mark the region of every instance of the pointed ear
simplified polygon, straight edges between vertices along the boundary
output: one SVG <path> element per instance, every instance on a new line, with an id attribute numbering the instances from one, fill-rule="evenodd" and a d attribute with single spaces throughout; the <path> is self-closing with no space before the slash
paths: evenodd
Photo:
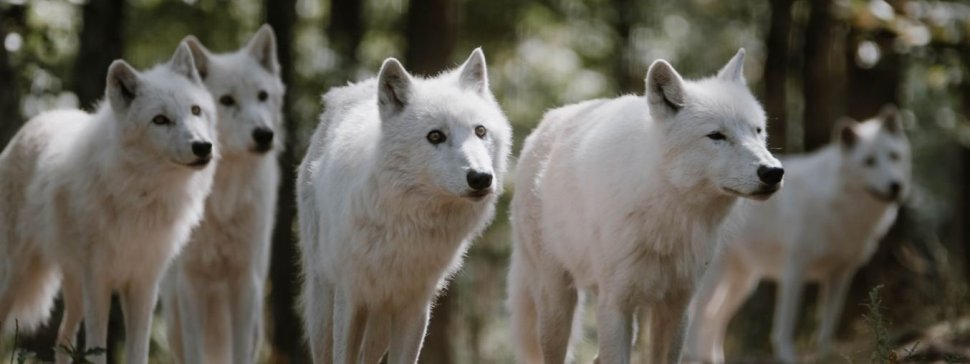
<path id="1" fill-rule="evenodd" d="M 834 134 L 833 139 L 837 141 L 841 147 L 845 150 L 851 149 L 858 141 L 858 135 L 854 128 L 858 123 L 854 120 L 848 117 L 844 117 L 838 121 L 834 130 Z"/>
<path id="2" fill-rule="evenodd" d="M 136 98 L 140 84 L 140 78 L 137 71 L 123 60 L 115 60 L 109 67 L 106 82 L 106 92 L 109 103 L 116 112 L 120 112 L 126 110 Z"/>
<path id="3" fill-rule="evenodd" d="M 261 65 L 268 71 L 275 74 L 279 73 L 280 67 L 277 55 L 277 45 L 275 33 L 270 25 L 264 24 L 255 34 L 246 47 L 249 54 Z"/>
<path id="4" fill-rule="evenodd" d="M 480 48 L 476 48 L 462 66 L 461 69 L 459 79 L 460 86 L 464 89 L 472 90 L 482 95 L 489 93 L 489 86 L 486 61 L 483 52 Z"/>
<path id="5" fill-rule="evenodd" d="M 378 98 L 379 108 L 382 115 L 392 115 L 400 111 L 408 104 L 412 86 L 411 77 L 397 59 L 393 58 L 388 58 L 382 65 L 378 78 Z"/>
<path id="6" fill-rule="evenodd" d="M 193 35 L 189 35 L 183 39 L 181 43 L 188 46 L 192 54 L 195 63 L 196 69 L 201 79 L 205 80 L 208 74 L 211 54 L 205 46 Z"/>
<path id="7" fill-rule="evenodd" d="M 188 45 L 182 42 L 177 48 L 175 53 L 168 64 L 171 70 L 186 77 L 190 80 L 201 85 L 201 79 L 197 71 L 192 53 Z"/>
<path id="8" fill-rule="evenodd" d="M 650 67 L 647 74 L 646 85 L 646 94 L 651 110 L 656 111 L 664 111 L 668 113 L 673 114 L 680 110 L 685 104 L 686 97 L 684 87 L 684 81 L 674 68 L 670 64 L 663 60 L 657 60 Z"/>
<path id="9" fill-rule="evenodd" d="M 895 105 L 888 104 L 883 106 L 879 113 L 878 118 L 882 120 L 882 128 L 886 131 L 894 135 L 901 135 L 903 130 L 901 116 Z"/>
<path id="10" fill-rule="evenodd" d="M 742 84 L 746 83 L 743 73 L 743 65 L 746 52 L 744 48 L 740 48 L 734 57 L 718 72 L 717 77 L 722 80 L 734 82 Z"/>

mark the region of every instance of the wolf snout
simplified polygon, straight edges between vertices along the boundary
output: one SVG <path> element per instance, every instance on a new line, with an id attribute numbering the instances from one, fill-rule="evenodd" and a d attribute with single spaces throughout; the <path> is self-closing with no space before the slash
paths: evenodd
<path id="1" fill-rule="evenodd" d="M 487 189 L 491 187 L 493 176 L 491 173 L 483 172 L 473 170 L 468 172 L 467 177 L 467 182 L 469 187 L 474 190 L 479 191 Z"/>
<path id="2" fill-rule="evenodd" d="M 784 169 L 781 167 L 774 167 L 762 165 L 757 169 L 757 174 L 761 182 L 767 185 L 776 185 L 782 181 L 784 174 Z"/>
<path id="3" fill-rule="evenodd" d="M 211 156 L 212 149 L 212 145 L 210 142 L 202 141 L 196 141 L 191 144 L 193 154 L 201 159 L 205 159 Z"/>
<path id="4" fill-rule="evenodd" d="M 265 128 L 255 128 L 252 133 L 252 137 L 255 143 L 257 150 L 261 151 L 265 151 L 271 148 L 274 136 L 274 132 L 272 130 Z"/>

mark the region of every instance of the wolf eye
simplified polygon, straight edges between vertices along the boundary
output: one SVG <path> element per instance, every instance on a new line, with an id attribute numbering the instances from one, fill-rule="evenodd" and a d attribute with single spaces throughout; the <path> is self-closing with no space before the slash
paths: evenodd
<path id="1" fill-rule="evenodd" d="M 726 136 L 720 132 L 713 132 L 709 134 L 706 136 L 712 140 L 725 140 L 726 138 Z"/>
<path id="2" fill-rule="evenodd" d="M 486 128 L 483 126 L 480 125 L 475 127 L 475 134 L 480 138 L 484 138 L 486 134 Z"/>
<path id="3" fill-rule="evenodd" d="M 868 156 L 864 161 L 864 165 L 867 167 L 872 167 L 875 165 L 876 161 L 874 156 Z"/>
<path id="4" fill-rule="evenodd" d="M 201 114 L 201 109 L 198 105 L 194 105 L 191 107 L 191 111 L 193 115 L 197 116 Z"/>
<path id="5" fill-rule="evenodd" d="M 260 90 L 258 94 L 258 97 L 259 101 L 266 101 L 268 97 L 268 93 L 264 90 Z"/>
<path id="6" fill-rule="evenodd" d="M 898 153 L 894 152 L 890 152 L 889 155 L 889 159 L 894 162 L 899 161 L 900 157 Z"/>
<path id="7" fill-rule="evenodd" d="M 227 106 L 231 106 L 235 105 L 235 101 L 233 97 L 232 96 L 227 94 L 220 97 L 219 101 L 222 105 Z"/>
<path id="8" fill-rule="evenodd" d="M 171 124 L 171 122 L 168 118 L 163 115 L 157 115 L 152 119 L 152 123 L 156 125 L 167 125 Z"/>
<path id="9" fill-rule="evenodd" d="M 443 132 L 442 132 L 438 130 L 431 130 L 433 131 L 429 132 L 426 138 L 431 144 L 436 145 L 442 143 L 446 141 L 446 137 Z"/>
<path id="10" fill-rule="evenodd" d="M 757 127 L 756 130 L 756 134 L 761 134 L 763 131 L 764 130 L 760 127 Z"/>

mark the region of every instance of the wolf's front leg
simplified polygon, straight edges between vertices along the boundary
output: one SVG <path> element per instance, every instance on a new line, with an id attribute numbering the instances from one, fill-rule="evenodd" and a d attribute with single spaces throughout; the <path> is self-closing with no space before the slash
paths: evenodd
<path id="1" fill-rule="evenodd" d="M 621 299 L 614 297 L 608 292 L 601 292 L 597 307 L 598 340 L 599 340 L 597 360 L 598 364 L 629 364 L 633 332 L 632 328 L 633 308 Z"/>
<path id="2" fill-rule="evenodd" d="M 795 363 L 796 357 L 793 340 L 795 323 L 801 298 L 803 278 L 803 270 L 801 265 L 797 264 L 796 259 L 789 259 L 782 278 L 779 282 L 778 295 L 776 302 L 771 339 L 775 350 L 775 355 L 778 360 L 785 363 Z"/>
<path id="3" fill-rule="evenodd" d="M 207 317 L 205 312 L 206 306 L 207 294 L 204 288 L 197 284 L 182 270 L 176 270 L 174 276 L 176 283 L 175 302 L 177 306 L 179 326 L 167 328 L 170 330 L 181 330 L 176 336 L 181 339 L 181 357 L 177 358 L 177 362 L 184 364 L 202 363 L 204 361 Z"/>
<path id="4" fill-rule="evenodd" d="M 334 342 L 333 320 L 334 316 L 334 292 L 333 287 L 328 280 L 320 276 L 309 276 L 305 278 L 302 306 L 307 338 L 310 346 L 313 362 L 317 364 L 332 364 L 334 359 L 334 352 L 333 348 Z"/>
<path id="5" fill-rule="evenodd" d="M 392 316 L 389 310 L 384 309 L 379 311 L 369 310 L 362 350 L 362 363 L 367 364 L 376 364 L 380 363 L 381 359 L 387 351 L 390 341 L 391 320 Z"/>
<path id="6" fill-rule="evenodd" d="M 262 287 L 258 278 L 253 274 L 244 276 L 234 280 L 230 283 L 229 302 L 232 342 L 232 363 L 244 364 L 253 363 L 257 343 L 255 339 L 259 336 L 256 331 L 261 311 Z"/>
<path id="7" fill-rule="evenodd" d="M 404 309 L 394 313 L 392 320 L 392 331 L 388 364 L 412 364 L 416 363 L 423 343 L 429 316 L 430 306 L 428 302 L 432 299 L 429 297 L 412 304 Z"/>
<path id="8" fill-rule="evenodd" d="M 367 311 L 365 306 L 347 293 L 338 288 L 334 303 L 334 320 L 333 324 L 334 332 L 334 364 L 357 364 L 359 359 L 361 345 L 367 319 Z"/>
<path id="9" fill-rule="evenodd" d="M 75 339 L 84 311 L 84 301 L 80 282 L 73 276 L 65 275 L 62 285 L 62 293 L 64 304 L 64 313 L 58 333 L 57 346 L 71 347 L 75 347 Z M 71 363 L 71 358 L 65 351 L 56 349 L 55 354 L 57 364 L 67 364 Z"/>
<path id="10" fill-rule="evenodd" d="M 671 292 L 664 301 L 656 304 L 650 310 L 650 339 L 652 343 L 650 350 L 651 363 L 680 363 L 687 318 L 685 314 L 691 296 L 689 291 Z"/>
<path id="11" fill-rule="evenodd" d="M 138 280 L 130 283 L 128 287 L 121 292 L 121 302 L 126 324 L 126 341 L 125 346 L 128 364 L 147 364 L 149 347 L 152 316 L 157 298 L 159 278 Z"/>
<path id="12" fill-rule="evenodd" d="M 819 299 L 819 314 L 821 322 L 819 327 L 817 343 L 820 355 L 826 355 L 830 353 L 832 349 L 833 337 L 845 302 L 846 294 L 855 271 L 854 266 L 840 271 L 832 275 L 827 279 L 821 282 L 819 289 L 820 294 Z"/>
<path id="13" fill-rule="evenodd" d="M 98 278 L 94 272 L 87 272 L 83 285 L 84 307 L 84 321 L 86 344 L 86 349 L 92 349 L 96 348 L 107 349 L 107 337 L 109 313 L 111 301 L 111 291 L 107 284 Z M 94 364 L 105 364 L 107 353 L 90 357 Z"/>

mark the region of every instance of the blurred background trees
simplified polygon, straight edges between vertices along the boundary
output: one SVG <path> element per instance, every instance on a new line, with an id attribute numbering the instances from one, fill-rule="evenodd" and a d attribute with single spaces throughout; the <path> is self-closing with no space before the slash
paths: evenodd
<path id="1" fill-rule="evenodd" d="M 545 110 L 571 101 L 641 92 L 647 67 L 655 58 L 667 59 L 687 77 L 711 76 L 739 47 L 747 48 L 746 78 L 767 109 L 771 150 L 796 153 L 813 150 L 829 143 L 831 125 L 841 116 L 866 119 L 886 103 L 898 103 L 904 110 L 905 124 L 915 150 L 915 188 L 900 218 L 870 264 L 857 275 L 842 324 L 840 353 L 859 360 L 867 360 L 872 337 L 860 316 L 866 293 L 880 283 L 895 345 L 921 339 L 920 349 L 958 354 L 944 345 L 970 344 L 970 334 L 951 329 L 944 343 L 920 338 L 923 330 L 938 323 L 967 320 L 970 247 L 970 72 L 970 5 L 961 1 L 873 0 L 668 1 L 650 0 L 180 0 L 0 0 L 0 145 L 4 145 L 24 120 L 46 109 L 68 107 L 92 108 L 103 92 L 105 71 L 112 60 L 121 56 L 140 69 L 167 60 L 180 39 L 193 33 L 215 52 L 239 48 L 263 22 L 273 25 L 279 38 L 281 63 L 288 88 L 286 103 L 288 148 L 281 158 L 286 181 L 280 193 L 267 310 L 266 360 L 276 363 L 306 363 L 299 320 L 293 308 L 298 295 L 292 178 L 321 110 L 320 95 L 330 87 L 373 76 L 384 57 L 398 57 L 413 73 L 431 74 L 460 63 L 474 47 L 482 46 L 488 59 L 492 88 L 515 127 L 516 150 Z M 422 363 L 511 363 L 504 305 L 505 278 L 510 248 L 506 194 L 494 224 L 471 248 L 465 266 L 435 307 Z M 768 358 L 769 311 L 774 301 L 772 284 L 764 283 L 731 325 L 728 352 L 755 360 Z M 590 327 L 574 334 L 587 340 L 576 349 L 581 362 L 591 361 L 594 332 Z M 153 350 L 159 362 L 167 362 L 165 335 L 156 335 Z M 43 345 L 39 335 L 30 348 Z M 810 292 L 805 317 L 813 304 Z"/>

